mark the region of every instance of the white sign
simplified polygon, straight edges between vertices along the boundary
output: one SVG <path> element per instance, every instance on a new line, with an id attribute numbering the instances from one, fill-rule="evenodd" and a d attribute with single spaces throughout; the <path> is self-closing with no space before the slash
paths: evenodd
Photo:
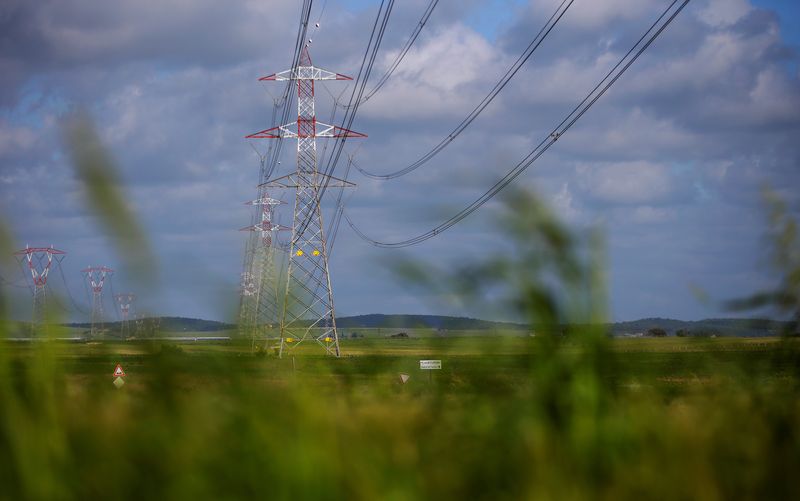
<path id="1" fill-rule="evenodd" d="M 433 370 L 435 369 L 440 370 L 442 367 L 441 360 L 420 360 L 420 370 Z"/>

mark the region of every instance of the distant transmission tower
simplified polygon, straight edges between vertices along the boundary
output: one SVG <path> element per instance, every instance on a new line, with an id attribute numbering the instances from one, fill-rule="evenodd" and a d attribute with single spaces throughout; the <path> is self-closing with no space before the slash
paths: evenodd
<path id="1" fill-rule="evenodd" d="M 143 328 L 144 324 L 144 318 L 142 314 L 141 313 L 137 316 L 136 316 L 134 320 L 135 324 L 135 336 L 138 338 L 142 337 L 142 336 L 144 332 Z"/>
<path id="2" fill-rule="evenodd" d="M 129 336 L 130 334 L 130 328 L 129 319 L 131 306 L 137 297 L 131 293 L 122 293 L 113 295 L 114 301 L 119 305 L 121 320 L 121 333 L 122 337 Z"/>
<path id="3" fill-rule="evenodd" d="M 45 322 L 46 300 L 46 286 L 49 273 L 54 261 L 58 267 L 66 254 L 64 251 L 58 250 L 51 245 L 49 248 L 39 247 L 33 247 L 26 246 L 25 250 L 16 251 L 15 255 L 20 262 L 25 262 L 29 270 L 32 281 L 31 293 L 33 297 L 32 318 L 34 330 L 42 329 Z"/>
<path id="4" fill-rule="evenodd" d="M 295 196 L 291 240 L 281 324 L 281 339 L 280 354 L 311 337 L 325 348 L 327 353 L 338 357 L 340 353 L 334 306 L 320 203 L 320 194 L 322 186 L 350 188 L 353 184 L 319 172 L 317 166 L 316 138 L 367 137 L 363 134 L 317 121 L 315 113 L 314 82 L 318 80 L 353 80 L 349 77 L 313 67 L 307 45 L 302 51 L 297 67 L 259 79 L 263 81 L 279 81 L 296 80 L 298 95 L 297 105 L 298 117 L 296 122 L 269 129 L 247 136 L 247 138 L 297 138 L 297 172 L 265 182 L 262 186 L 268 188 L 295 188 Z"/>
<path id="5" fill-rule="evenodd" d="M 254 249 L 249 271 L 242 274 L 242 289 L 239 327 L 254 340 L 259 331 L 273 328 L 280 320 L 280 305 L 278 288 L 281 281 L 278 265 L 280 248 L 275 237 L 275 232 L 290 229 L 274 223 L 274 208 L 284 202 L 266 196 L 245 203 L 260 208 L 260 220 L 257 224 L 240 229 L 243 231 L 258 232 L 260 237 Z"/>
<path id="6" fill-rule="evenodd" d="M 92 307 L 90 337 L 93 338 L 98 337 L 102 333 L 104 313 L 103 310 L 102 293 L 106 278 L 110 278 L 115 271 L 105 266 L 90 266 L 80 271 L 84 274 L 87 285 L 91 288 L 92 296 Z"/>

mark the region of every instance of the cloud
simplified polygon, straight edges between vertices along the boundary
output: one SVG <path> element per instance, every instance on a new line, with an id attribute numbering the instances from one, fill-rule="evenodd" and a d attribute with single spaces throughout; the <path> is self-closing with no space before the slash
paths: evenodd
<path id="1" fill-rule="evenodd" d="M 430 119 L 436 117 L 454 118 L 462 114 L 464 109 L 480 98 L 476 91 L 482 83 L 489 83 L 507 61 L 488 41 L 476 32 L 460 23 L 455 23 L 438 29 L 409 51 L 384 90 L 377 94 L 362 111 L 367 117 L 390 116 L 394 119 Z M 374 75 L 382 75 L 397 55 L 397 49 L 385 52 L 382 68 L 373 70 Z"/>
<path id="2" fill-rule="evenodd" d="M 272 96 L 283 91 L 283 83 L 258 83 L 258 76 L 285 69 L 294 43 L 298 6 L 292 2 L 132 1 L 106 3 L 81 0 L 26 2 L 11 0 L 0 7 L 0 208 L 21 241 L 57 244 L 70 252 L 65 267 L 115 259 L 88 214 L 60 142 L 60 118 L 75 106 L 87 106 L 117 161 L 130 205 L 136 208 L 164 265 L 163 290 L 147 292 L 165 313 L 221 318 L 219 291 L 235 296 L 245 236 L 237 229 L 248 224 L 252 213 L 242 203 L 256 195 L 259 162 L 243 136 L 272 126 Z M 685 300 L 686 285 L 703 273 L 721 294 L 745 283 L 732 272 L 757 263 L 758 250 L 741 243 L 759 241 L 760 186 L 775 185 L 796 206 L 800 173 L 798 55 L 786 46 L 777 14 L 741 0 L 722 2 L 693 2 L 631 69 L 564 137 L 515 182 L 548 197 L 559 214 L 578 227 L 602 221 L 608 235 L 615 313 L 619 319 L 660 314 L 687 318 L 716 314 Z M 529 152 L 576 105 L 657 16 L 664 3 L 617 1 L 576 3 L 525 67 L 476 121 L 444 151 L 408 176 L 382 183 L 350 172 L 359 188 L 348 196 L 348 213 L 368 235 L 392 242 L 423 232 L 472 202 Z M 370 137 L 345 143 L 361 167 L 380 174 L 406 167 L 446 137 L 495 84 L 555 8 L 553 0 L 532 2 L 490 40 L 472 19 L 496 15 L 485 1 L 441 5 L 387 85 L 361 107 L 353 127 Z M 338 311 L 353 313 L 392 312 L 427 306 L 381 273 L 381 251 L 361 241 L 342 223 L 332 264 Z M 311 29 L 313 59 L 321 68 L 356 75 L 375 14 L 375 5 L 328 5 L 319 30 Z M 489 232 L 497 204 L 493 202 L 443 235 L 409 251 L 412 257 L 450 262 L 455 248 L 478 254 L 493 252 L 498 238 Z M 399 51 L 427 3 L 421 0 L 396 5 L 368 90 Z M 329 93 L 352 92 L 344 81 L 317 86 L 317 116 L 327 122 L 332 110 Z M 664 283 L 664 292 L 649 298 L 635 292 L 647 286 L 652 269 Z M 294 166 L 295 144 L 284 141 L 280 176 Z M 290 203 L 277 215 L 285 225 L 291 217 Z M 277 142 L 253 141 L 262 153 Z M 290 201 L 292 193 L 273 194 Z"/>
<path id="3" fill-rule="evenodd" d="M 741 19 L 753 9 L 747 0 L 709 0 L 698 12 L 698 18 L 714 27 L 730 25 Z"/>
<path id="4" fill-rule="evenodd" d="M 569 187 L 569 183 L 563 183 L 560 190 L 552 197 L 552 203 L 559 216 L 570 222 L 574 222 L 578 219 L 580 212 L 575 206 L 574 197 Z"/>
<path id="5" fill-rule="evenodd" d="M 645 162 L 625 162 L 616 164 L 600 165 L 594 164 L 590 166 L 586 165 L 578 167 L 578 173 L 582 190 L 596 200 L 615 205 L 648 204 L 658 203 L 669 199 L 674 190 L 672 178 L 667 168 L 662 165 Z"/>
<path id="6" fill-rule="evenodd" d="M 632 220 L 638 223 L 662 223 L 674 220 L 675 216 L 675 212 L 671 209 L 648 206 L 640 206 L 635 208 L 632 214 Z"/>
<path id="7" fill-rule="evenodd" d="M 263 30 L 263 21 L 273 16 L 291 17 L 295 9 L 283 2 L 269 2 L 247 1 L 223 4 L 209 0 L 176 1 L 138 0 L 124 0 L 109 4 L 90 0 L 46 1 L 33 3 L 12 0 L 6 5 L 4 15 L 0 17 L 1 26 L 7 34 L 6 56 L 12 59 L 28 57 L 30 63 L 65 67 L 69 65 L 126 64 L 133 60 L 148 59 L 162 61 L 209 64 L 237 62 L 257 54 L 264 45 L 277 41 L 277 36 L 291 33 L 289 26 L 276 23 L 270 30 Z"/>
<path id="8" fill-rule="evenodd" d="M 565 16 L 568 23 L 578 29 L 584 29 L 590 27 L 606 26 L 613 21 L 640 19 L 658 8 L 661 4 L 653 0 L 630 2 L 626 0 L 605 0 L 601 2 L 587 2 L 571 8 Z M 554 11 L 560 0 L 543 0 L 541 1 L 533 2 L 532 9 L 541 10 L 548 14 Z"/>
<path id="9" fill-rule="evenodd" d="M 37 134 L 28 127 L 22 127 L 14 126 L 5 121 L 0 120 L 0 156 L 5 156 L 17 151 L 29 149 L 35 142 Z"/>

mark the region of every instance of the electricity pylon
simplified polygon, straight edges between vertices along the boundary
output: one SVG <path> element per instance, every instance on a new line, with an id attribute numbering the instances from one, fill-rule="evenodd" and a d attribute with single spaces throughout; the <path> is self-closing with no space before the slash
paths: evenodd
<path id="1" fill-rule="evenodd" d="M 98 337 L 102 332 L 104 312 L 103 313 L 102 293 L 106 278 L 110 278 L 115 271 L 105 266 L 91 266 L 81 270 L 84 275 L 86 281 L 92 292 L 92 307 L 90 337 L 93 338 Z"/>
<path id="2" fill-rule="evenodd" d="M 318 80 L 353 80 L 349 77 L 312 66 L 307 45 L 302 50 L 298 65 L 291 69 L 261 78 L 260 81 L 296 81 L 298 94 L 297 106 L 298 118 L 295 122 L 251 134 L 246 138 L 297 138 L 297 167 L 294 173 L 265 182 L 260 186 L 268 188 L 295 188 L 295 198 L 285 294 L 282 313 L 280 354 L 308 339 L 314 339 L 325 348 L 327 353 L 338 357 L 340 352 L 334 305 L 320 202 L 321 187 L 353 187 L 352 183 L 318 172 L 316 138 L 366 137 L 366 135 L 316 121 L 315 111 L 314 82 Z"/>
<path id="3" fill-rule="evenodd" d="M 33 299 L 32 314 L 32 322 L 35 330 L 42 329 L 45 322 L 46 296 L 46 286 L 49 273 L 54 261 L 58 267 L 66 254 L 64 251 L 56 249 L 51 245 L 49 248 L 45 247 L 28 247 L 13 254 L 21 261 L 25 261 L 30 272 L 32 283 L 31 291 Z"/>
<path id="4" fill-rule="evenodd" d="M 275 232 L 290 229 L 274 223 L 274 208 L 284 202 L 265 196 L 245 203 L 260 208 L 260 223 L 240 229 L 243 231 L 259 232 L 259 238 L 254 249 L 249 270 L 243 273 L 240 315 L 240 327 L 245 334 L 250 334 L 255 345 L 255 337 L 259 330 L 265 328 L 270 329 L 280 321 L 280 303 L 278 292 L 280 281 L 280 274 L 277 266 L 279 247 L 275 238 Z"/>
<path id="5" fill-rule="evenodd" d="M 130 335 L 130 331 L 129 318 L 131 306 L 137 297 L 132 293 L 119 293 L 112 296 L 119 307 L 121 320 L 121 327 L 120 331 L 122 336 Z"/>

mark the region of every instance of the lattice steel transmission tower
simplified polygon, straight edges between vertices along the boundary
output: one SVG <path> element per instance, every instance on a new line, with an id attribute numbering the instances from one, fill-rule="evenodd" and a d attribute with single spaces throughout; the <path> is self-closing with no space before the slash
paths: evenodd
<path id="1" fill-rule="evenodd" d="M 25 262 L 30 273 L 32 283 L 31 290 L 33 299 L 32 306 L 32 322 L 35 330 L 43 327 L 46 319 L 46 288 L 48 276 L 54 262 L 58 267 L 65 256 L 66 252 L 56 249 L 52 245 L 49 247 L 28 247 L 14 253 L 18 260 Z"/>
<path id="2" fill-rule="evenodd" d="M 130 327 L 129 320 L 131 307 L 137 297 L 132 293 L 119 293 L 112 296 L 119 308 L 121 320 L 121 330 L 121 336 L 130 335 Z"/>
<path id="3" fill-rule="evenodd" d="M 285 202 L 265 196 L 261 198 L 247 202 L 246 205 L 259 207 L 260 221 L 256 224 L 241 229 L 241 231 L 257 232 L 259 236 L 247 271 L 242 274 L 242 288 L 239 325 L 241 329 L 252 336 L 255 344 L 255 338 L 259 331 L 271 329 L 279 323 L 281 318 L 279 287 L 281 280 L 278 266 L 281 250 L 275 237 L 275 232 L 290 229 L 274 223 L 274 208 Z"/>
<path id="4" fill-rule="evenodd" d="M 366 137 L 366 135 L 316 121 L 314 84 L 315 80 L 353 80 L 349 77 L 312 66 L 307 46 L 302 49 L 297 67 L 261 78 L 260 81 L 296 81 L 298 95 L 297 106 L 298 116 L 296 122 L 264 130 L 246 137 L 249 138 L 297 138 L 297 167 L 294 173 L 268 181 L 260 186 L 268 188 L 295 188 L 295 198 L 286 282 L 281 324 L 281 339 L 280 354 L 308 339 L 314 339 L 325 348 L 327 353 L 338 357 L 340 352 L 334 305 L 320 202 L 321 187 L 353 187 L 352 183 L 318 172 L 316 138 Z"/>
<path id="5" fill-rule="evenodd" d="M 92 298 L 92 306 L 90 336 L 92 338 L 98 337 L 102 332 L 104 314 L 102 298 L 102 293 L 106 278 L 110 278 L 113 274 L 114 270 L 104 266 L 91 266 L 81 270 L 84 275 L 87 285 L 91 288 Z"/>

